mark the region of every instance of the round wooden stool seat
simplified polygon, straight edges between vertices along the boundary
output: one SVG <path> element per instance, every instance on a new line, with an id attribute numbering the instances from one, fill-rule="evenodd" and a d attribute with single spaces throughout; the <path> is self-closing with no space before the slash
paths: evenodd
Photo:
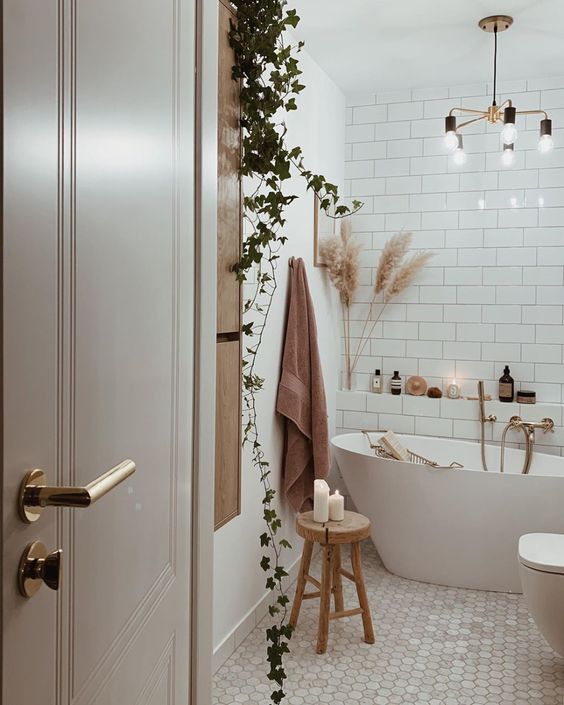
<path id="1" fill-rule="evenodd" d="M 360 543 L 370 535 L 370 520 L 363 515 L 346 510 L 343 522 L 328 521 L 322 524 L 313 521 L 313 512 L 309 511 L 299 515 L 296 520 L 296 532 L 305 540 L 290 621 L 290 625 L 296 628 L 303 599 L 320 598 L 317 646 L 317 653 L 324 653 L 327 649 L 329 622 L 333 620 L 358 615 L 362 617 L 365 643 L 374 643 L 374 633 L 367 595 L 362 572 Z M 354 583 L 360 607 L 346 610 L 344 606 L 342 580 L 343 576 Z M 321 544 L 323 553 L 321 581 L 316 579 L 309 574 L 309 570 L 315 543 Z M 350 544 L 351 562 L 352 571 L 344 569 L 341 562 L 341 548 L 342 544 Z M 305 592 L 308 583 L 317 589 L 313 592 Z M 335 602 L 335 610 L 331 611 L 330 606 L 332 594 Z"/>
<path id="2" fill-rule="evenodd" d="M 355 512 L 345 511 L 344 520 L 340 522 L 331 521 L 321 524 L 313 521 L 313 510 L 298 515 L 296 522 L 296 531 L 303 539 L 323 544 L 349 544 L 369 538 L 371 525 L 368 518 Z"/>

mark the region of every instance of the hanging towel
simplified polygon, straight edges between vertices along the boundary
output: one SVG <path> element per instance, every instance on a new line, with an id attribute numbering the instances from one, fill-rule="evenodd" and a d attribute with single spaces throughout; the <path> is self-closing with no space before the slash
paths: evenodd
<path id="1" fill-rule="evenodd" d="M 285 417 L 285 437 L 283 467 L 283 484 L 286 497 L 296 511 L 305 511 L 312 508 L 314 480 L 327 477 L 330 469 L 330 459 L 326 399 L 318 347 L 316 322 L 313 305 L 309 290 L 304 262 L 300 259 L 294 259 L 290 272 L 290 296 L 281 377 L 279 384 L 276 410 Z"/>

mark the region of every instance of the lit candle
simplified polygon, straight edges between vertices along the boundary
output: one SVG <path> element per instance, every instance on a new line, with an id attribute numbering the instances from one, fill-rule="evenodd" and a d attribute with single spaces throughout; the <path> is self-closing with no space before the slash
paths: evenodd
<path id="1" fill-rule="evenodd" d="M 453 399 L 458 399 L 460 396 L 460 387 L 455 379 L 447 386 L 447 394 L 448 398 Z"/>
<path id="2" fill-rule="evenodd" d="M 313 521 L 320 523 L 326 523 L 329 519 L 329 496 L 330 492 L 328 484 L 325 480 L 314 480 L 314 498 Z"/>
<path id="3" fill-rule="evenodd" d="M 329 497 L 329 519 L 332 521 L 344 521 L 344 498 L 337 490 L 334 494 Z"/>

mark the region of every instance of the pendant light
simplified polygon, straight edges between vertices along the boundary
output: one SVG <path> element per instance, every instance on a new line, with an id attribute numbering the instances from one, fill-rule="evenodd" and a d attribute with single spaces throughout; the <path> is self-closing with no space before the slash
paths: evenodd
<path id="1" fill-rule="evenodd" d="M 463 164 L 465 160 L 462 139 L 460 130 L 468 125 L 484 120 L 493 125 L 502 122 L 501 139 L 503 146 L 502 159 L 503 165 L 510 166 L 514 160 L 514 145 L 518 139 L 517 116 L 524 115 L 538 115 L 542 116 L 540 123 L 540 133 L 538 149 L 541 153 L 545 153 L 553 149 L 552 122 L 545 110 L 517 110 L 510 99 L 505 100 L 501 105 L 497 106 L 497 70 L 498 34 L 510 28 L 514 20 L 508 15 L 494 15 L 482 19 L 478 24 L 481 30 L 494 34 L 493 78 L 493 91 L 492 104 L 485 110 L 457 107 L 451 109 L 445 119 L 445 131 L 444 144 L 446 149 L 453 154 L 454 161 L 458 165 Z M 457 125 L 457 113 L 474 115 L 469 119 Z"/>

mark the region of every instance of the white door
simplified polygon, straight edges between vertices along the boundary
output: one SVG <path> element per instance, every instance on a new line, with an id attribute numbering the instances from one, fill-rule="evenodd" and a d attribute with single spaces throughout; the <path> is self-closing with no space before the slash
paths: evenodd
<path id="1" fill-rule="evenodd" d="M 3 704 L 14 705 L 188 705 L 190 685 L 190 517 L 191 489 L 194 273 L 194 63 L 196 26 L 194 0 L 4 0 L 4 60 L 3 397 Z M 36 522 L 25 524 L 16 511 L 19 486 L 27 471 L 42 468 L 50 486 L 84 486 L 127 458 L 135 462 L 137 471 L 86 509 L 45 506 Z M 16 578 L 21 554 L 31 541 L 41 541 L 48 551 L 62 549 L 63 568 L 58 592 L 45 585 L 32 597 L 21 596 Z M 53 584 L 57 573 L 53 558 L 44 577 Z M 43 565 L 37 561 L 27 566 L 28 578 Z"/>

